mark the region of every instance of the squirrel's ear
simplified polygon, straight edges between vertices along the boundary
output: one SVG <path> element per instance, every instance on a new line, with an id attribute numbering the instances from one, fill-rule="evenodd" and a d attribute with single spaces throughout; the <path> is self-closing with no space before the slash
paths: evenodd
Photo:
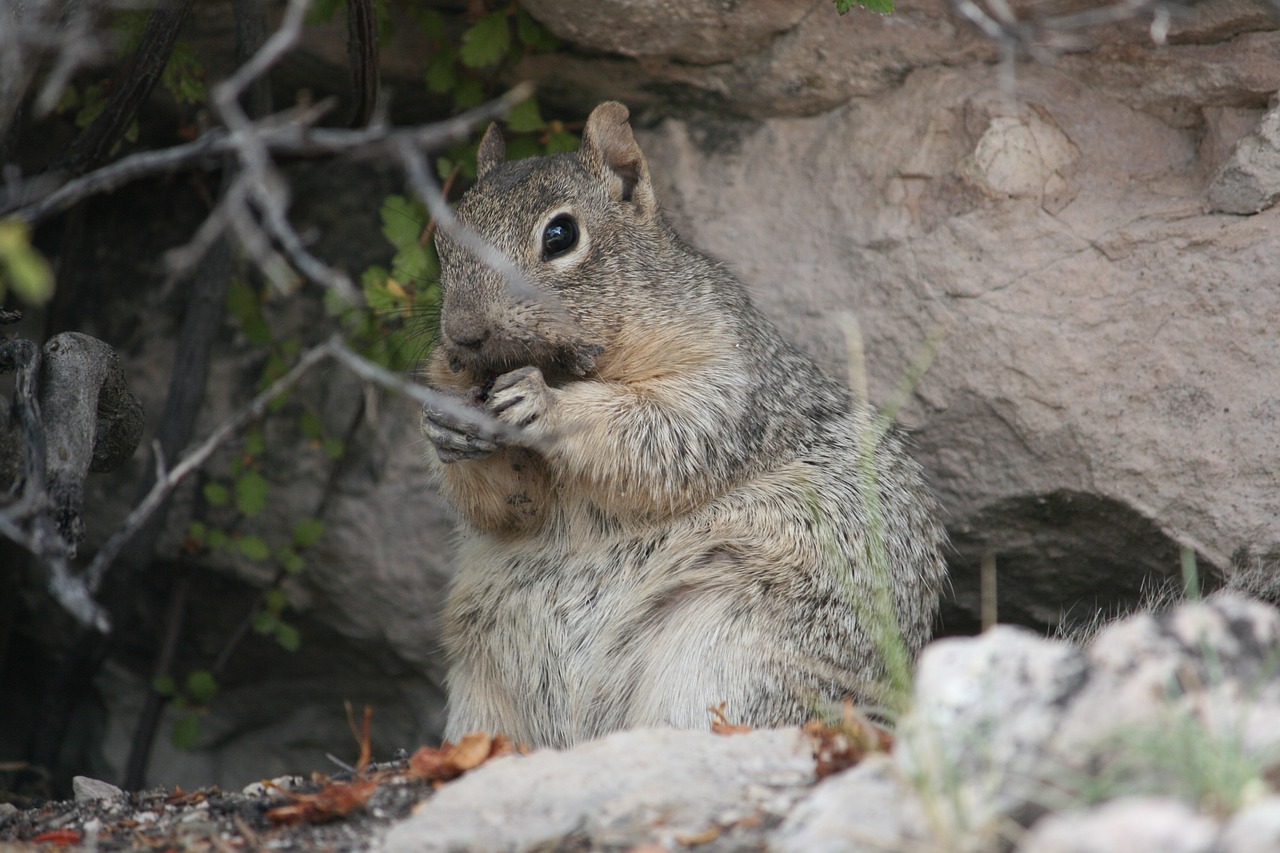
<path id="1" fill-rule="evenodd" d="M 622 103 L 604 102 L 595 108 L 587 119 L 578 156 L 585 168 L 608 186 L 611 195 L 617 200 L 634 203 L 642 212 L 649 213 L 655 208 L 655 201 L 646 160 L 634 138 L 629 122 L 629 111 Z"/>
<path id="2" fill-rule="evenodd" d="M 480 142 L 477 154 L 477 179 L 482 179 L 486 174 L 505 161 L 505 142 L 499 127 L 496 122 L 490 124 Z"/>

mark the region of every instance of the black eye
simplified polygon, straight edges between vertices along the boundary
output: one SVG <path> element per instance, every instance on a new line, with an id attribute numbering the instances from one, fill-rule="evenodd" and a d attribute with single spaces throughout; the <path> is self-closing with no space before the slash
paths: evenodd
<path id="1" fill-rule="evenodd" d="M 545 228 L 542 237 L 543 259 L 548 260 L 563 254 L 574 248 L 578 241 L 578 228 L 574 219 L 568 215 L 560 215 L 553 219 Z"/>

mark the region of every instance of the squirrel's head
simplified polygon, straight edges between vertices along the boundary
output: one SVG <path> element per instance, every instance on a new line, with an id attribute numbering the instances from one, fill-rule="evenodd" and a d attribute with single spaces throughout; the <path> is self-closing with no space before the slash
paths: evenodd
<path id="1" fill-rule="evenodd" d="M 586 122 L 579 151 L 505 162 L 505 144 L 496 124 L 489 127 L 478 150 L 476 185 L 463 196 L 456 213 L 460 222 L 514 265 L 524 286 L 516 285 L 462 245 L 457 236 L 437 231 L 436 241 L 441 263 L 442 341 L 454 369 L 464 368 L 478 377 L 491 377 L 520 366 L 533 365 L 550 374 L 582 376 L 591 371 L 596 356 L 606 348 L 636 300 L 643 300 L 645 282 L 654 278 L 650 265 L 662 225 L 646 162 L 631 132 L 627 107 L 614 101 L 598 105 Z"/>

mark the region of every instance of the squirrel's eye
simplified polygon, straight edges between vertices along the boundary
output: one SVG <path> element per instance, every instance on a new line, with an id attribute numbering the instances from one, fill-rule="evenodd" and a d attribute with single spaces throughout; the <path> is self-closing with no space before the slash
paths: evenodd
<path id="1" fill-rule="evenodd" d="M 553 219 L 545 228 L 542 237 L 543 259 L 548 260 L 567 252 L 577 245 L 578 237 L 578 228 L 574 219 L 568 215 L 560 215 Z"/>

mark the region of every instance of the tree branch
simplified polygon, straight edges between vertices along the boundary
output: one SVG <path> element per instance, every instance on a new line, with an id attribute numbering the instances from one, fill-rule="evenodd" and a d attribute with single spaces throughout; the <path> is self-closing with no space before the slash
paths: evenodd
<path id="1" fill-rule="evenodd" d="M 477 126 L 505 115 L 512 107 L 532 95 L 531 84 L 520 84 L 495 100 L 441 122 L 409 128 L 375 126 L 358 130 L 315 128 L 305 124 L 320 117 L 315 111 L 301 114 L 295 111 L 274 115 L 258 123 L 257 138 L 266 149 L 280 156 L 309 157 L 359 154 L 372 156 L 395 147 L 402 140 L 419 149 L 438 149 L 466 140 Z M 0 195 L 0 216 L 14 216 L 34 224 L 64 211 L 86 198 L 115 190 L 132 181 L 152 175 L 166 174 L 193 167 L 209 170 L 222 168 L 221 155 L 237 152 L 238 141 L 226 129 L 213 129 L 192 142 L 158 151 L 142 152 L 122 158 L 117 162 L 49 189 L 47 176 L 18 182 Z"/>
<path id="2" fill-rule="evenodd" d="M 379 46 L 376 16 L 373 0 L 347 0 L 348 54 L 354 98 L 354 106 L 350 126 L 356 128 L 366 126 L 373 115 L 378 98 L 379 82 Z"/>
<path id="3" fill-rule="evenodd" d="M 106 108 L 72 144 L 60 170 L 76 175 L 95 167 L 107 157 L 122 138 L 142 105 L 150 95 L 167 65 L 179 32 L 195 0 L 161 0 L 152 11 L 133 59 Z"/>

